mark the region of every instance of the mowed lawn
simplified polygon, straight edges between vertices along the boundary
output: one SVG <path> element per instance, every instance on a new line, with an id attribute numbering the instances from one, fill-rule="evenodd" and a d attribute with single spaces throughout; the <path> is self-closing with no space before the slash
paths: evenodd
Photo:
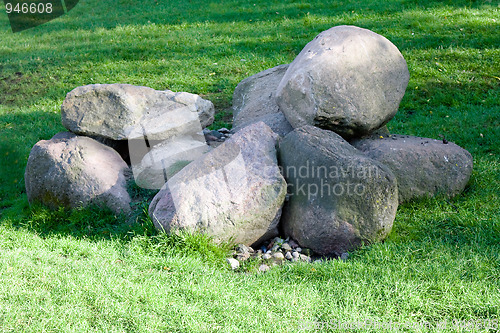
<path id="1" fill-rule="evenodd" d="M 387 332 L 494 332 L 500 329 L 500 6 L 498 1 L 410 1 L 404 0 L 372 1 L 230 1 L 207 2 L 199 0 L 181 1 L 82 0 L 67 14 L 42 26 L 12 34 L 6 14 L 0 14 L 0 332 L 298 332 L 302 331 Z M 75 87 L 93 83 L 123 83 L 196 93 L 214 102 L 218 113 L 214 128 L 230 126 L 232 93 L 239 81 L 264 69 L 289 62 L 322 30 L 341 24 L 357 25 L 385 36 L 399 48 L 408 63 L 411 79 L 397 115 L 388 125 L 391 132 L 439 139 L 440 134 L 471 152 L 474 159 L 474 173 L 464 193 L 454 199 L 436 198 L 400 205 L 392 233 L 386 241 L 357 250 L 345 261 L 330 260 L 324 263 L 283 265 L 260 275 L 251 262 L 237 272 L 230 271 L 225 262 L 230 245 L 216 245 L 202 235 L 164 235 L 156 232 L 146 214 L 147 200 L 137 202 L 132 220 L 94 208 L 72 211 L 51 211 L 39 206 L 28 206 L 24 185 L 24 171 L 30 149 L 38 140 L 47 139 L 61 130 L 60 107 L 67 93 Z"/>

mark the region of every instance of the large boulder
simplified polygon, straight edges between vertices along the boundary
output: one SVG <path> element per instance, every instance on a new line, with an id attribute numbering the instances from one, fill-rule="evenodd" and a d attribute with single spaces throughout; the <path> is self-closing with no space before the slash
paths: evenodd
<path id="1" fill-rule="evenodd" d="M 227 241 L 231 239 L 238 243 L 249 245 L 255 244 L 278 234 L 277 228 L 283 203 L 286 195 L 286 184 L 277 164 L 276 144 L 278 137 L 265 123 L 259 122 L 243 128 L 218 147 L 190 164 L 173 176 L 153 199 L 149 208 L 149 213 L 157 228 L 168 232 L 178 230 L 201 231 L 213 236 L 217 241 Z"/>
<path id="2" fill-rule="evenodd" d="M 284 64 L 258 73 L 241 81 L 235 89 L 233 96 L 233 129 L 236 131 L 250 124 L 261 121 L 267 124 L 273 131 L 283 137 L 293 129 L 281 111 L 280 111 L 275 99 L 276 95 L 276 90 L 286 71 L 290 65 Z"/>
<path id="3" fill-rule="evenodd" d="M 383 240 L 391 231 L 398 204 L 398 198 L 396 178 L 386 166 L 364 155 L 334 132 L 307 125 L 288 134 L 279 145 L 279 157 L 289 189 L 289 201 L 284 205 L 281 223 L 285 234 L 298 241 L 301 246 L 309 248 L 322 255 L 337 255 L 354 249 L 362 244 Z"/>
<path id="4" fill-rule="evenodd" d="M 400 203 L 418 198 L 429 197 L 440 194 L 450 197 L 454 196 L 462 192 L 467 184 L 471 175 L 473 167 L 473 159 L 469 152 L 455 144 L 447 141 L 402 135 L 392 135 L 379 138 L 375 137 L 351 141 L 355 147 L 364 152 L 367 156 L 380 162 L 389 167 L 397 178 Z"/>
<path id="5" fill-rule="evenodd" d="M 32 148 L 25 171 L 25 184 L 29 203 L 37 201 L 53 208 L 61 206 L 72 208 L 86 205 L 93 203 L 108 207 L 116 213 L 129 212 L 131 199 L 126 188 L 126 175 L 129 171 L 127 164 L 123 161 L 119 154 L 111 148 L 88 137 L 79 137 L 72 133 L 64 132 L 55 135 L 51 140 L 41 140 Z"/>
<path id="6" fill-rule="evenodd" d="M 200 132 L 201 128 L 209 125 L 213 122 L 214 108 L 211 102 L 203 99 L 197 95 L 186 93 L 176 93 L 169 91 L 158 91 L 151 88 L 126 84 L 93 84 L 76 88 L 67 94 L 62 106 L 62 123 L 70 131 L 79 134 L 89 136 L 98 136 L 115 140 L 120 140 L 140 138 L 146 131 L 149 136 L 148 140 L 165 140 L 180 134 Z"/>
<path id="7" fill-rule="evenodd" d="M 409 74 L 406 62 L 396 46 L 382 36 L 371 31 L 353 26 L 337 26 L 321 33 L 305 47 L 290 65 L 277 89 L 277 104 L 294 129 L 307 124 L 334 131 L 345 138 L 349 138 L 363 136 L 384 125 L 395 115 L 409 80 Z"/>

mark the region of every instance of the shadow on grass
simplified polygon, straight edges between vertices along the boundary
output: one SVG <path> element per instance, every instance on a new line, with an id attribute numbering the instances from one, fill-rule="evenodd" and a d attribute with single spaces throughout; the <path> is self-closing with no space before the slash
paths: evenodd
<path id="1" fill-rule="evenodd" d="M 54 238 L 67 237 L 95 242 L 104 241 L 117 241 L 124 245 L 132 242 L 146 253 L 165 255 L 195 255 L 204 258 L 207 262 L 221 266 L 232 244 L 216 245 L 211 238 L 200 234 L 183 233 L 169 234 L 157 231 L 147 214 L 148 204 L 157 191 L 146 190 L 129 183 L 128 190 L 132 198 L 132 213 L 118 215 L 105 208 L 94 205 L 85 208 L 52 210 L 39 204 L 28 205 L 24 183 L 24 169 L 32 144 L 40 139 L 50 139 L 60 126 L 60 115 L 40 112 L 12 112 L 0 116 L 0 123 L 4 128 L 0 145 L 0 154 L 2 154 L 2 162 L 6 167 L 0 168 L 0 179 L 2 183 L 0 195 L 0 223 L 11 225 L 15 229 L 22 228 L 43 238 Z"/>
<path id="2" fill-rule="evenodd" d="M 26 230 L 35 234 L 43 239 L 50 238 L 67 238 L 94 242 L 111 241 L 118 243 L 125 248 L 133 244 L 134 250 L 148 255 L 173 256 L 195 256 L 201 258 L 205 263 L 222 267 L 233 244 L 229 242 L 216 244 L 212 237 L 198 233 L 187 232 L 165 233 L 157 230 L 147 214 L 147 204 L 143 201 L 137 205 L 130 215 L 117 215 L 105 208 L 93 205 L 84 208 L 72 209 L 65 209 L 61 207 L 56 210 L 52 210 L 39 204 L 35 204 L 25 210 L 26 218 L 14 220 L 11 224 L 13 228 Z"/>
<path id="3" fill-rule="evenodd" d="M 40 140 L 48 140 L 56 133 L 64 130 L 61 124 L 60 118 L 60 114 L 50 113 L 39 111 L 25 112 L 18 110 L 0 114 L 0 184 L 0 206 L 4 206 L 3 202 L 15 199 L 24 195 L 25 191 L 24 178 L 24 172 L 27 162 L 29 154 L 33 145 Z"/>
<path id="4" fill-rule="evenodd" d="M 463 8 L 479 8 L 490 5 L 492 8 L 491 2 L 472 0 L 449 0 L 441 1 L 425 0 L 413 1 L 409 0 L 397 1 L 386 1 L 383 5 L 378 1 L 358 1 L 354 0 L 342 1 L 310 1 L 306 2 L 297 0 L 281 1 L 267 1 L 257 0 L 252 2 L 237 0 L 226 0 L 208 3 L 201 0 L 179 1 L 162 1 L 148 0 L 134 3 L 126 0 L 114 0 L 100 3 L 97 7 L 93 1 L 82 1 L 68 14 L 51 23 L 50 27 L 32 29 L 30 33 L 40 33 L 36 29 L 42 31 L 68 29 L 79 29 L 92 30 L 98 28 L 112 29 L 121 25 L 139 24 L 140 25 L 153 24 L 176 25 L 202 23 L 206 22 L 227 23 L 246 21 L 258 22 L 263 21 L 278 21 L 283 18 L 292 19 L 299 18 L 309 15 L 338 15 L 346 13 L 377 14 L 387 15 L 397 13 L 404 10 L 446 8 L 454 9 Z M 123 14 L 118 17 L 117 12 Z"/>

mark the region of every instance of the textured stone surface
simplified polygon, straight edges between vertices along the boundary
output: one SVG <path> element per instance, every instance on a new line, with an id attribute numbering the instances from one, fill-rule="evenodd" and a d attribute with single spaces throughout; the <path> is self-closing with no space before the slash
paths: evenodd
<path id="1" fill-rule="evenodd" d="M 168 90 L 164 91 L 168 98 L 175 102 L 188 106 L 197 113 L 202 129 L 211 125 L 214 121 L 215 110 L 212 102 L 201 97 L 199 95 L 186 92 L 175 92 Z"/>
<path id="2" fill-rule="evenodd" d="M 275 145 L 278 137 L 265 123 L 260 122 L 248 126 L 235 134 L 221 145 L 190 164 L 173 176 L 155 197 L 149 206 L 149 213 L 158 229 L 169 232 L 181 229 L 202 231 L 214 236 L 216 240 L 228 240 L 232 237 L 235 242 L 251 245 L 277 235 L 277 228 L 286 192 L 286 184 L 278 168 Z"/>
<path id="3" fill-rule="evenodd" d="M 438 140 L 402 135 L 393 135 L 380 138 L 371 138 L 356 140 L 352 142 L 355 147 L 364 152 L 367 156 L 388 166 L 397 178 L 400 202 L 408 201 L 417 198 L 433 196 L 437 194 L 442 194 L 449 197 L 455 196 L 463 191 L 469 180 L 473 169 L 473 159 L 469 152 L 455 144 L 450 142 L 445 144 L 442 140 Z"/>
<path id="4" fill-rule="evenodd" d="M 346 138 L 363 136 L 384 125 L 395 115 L 409 80 L 409 73 L 405 60 L 397 48 L 387 39 L 371 31 L 353 26 L 337 26 L 321 33 L 305 47 L 290 65 L 277 89 L 277 104 L 293 127 L 297 128 L 307 124 L 334 131 Z"/>
<path id="5" fill-rule="evenodd" d="M 176 93 L 169 91 L 159 91 L 146 87 L 123 84 L 94 84 L 78 87 L 68 93 L 61 109 L 62 123 L 69 130 L 75 133 L 90 136 L 98 136 L 115 140 L 120 140 L 138 138 L 147 132 L 149 140 L 164 140 L 180 134 L 200 132 L 201 128 L 209 125 L 213 120 L 214 109 L 212 103 L 203 99 L 199 96 L 187 93 Z"/>
<path id="6" fill-rule="evenodd" d="M 185 136 L 164 141 L 150 148 L 145 145 L 143 140 L 133 140 L 129 141 L 129 147 L 131 152 L 146 152 L 145 156 L 133 153 L 131 154 L 132 168 L 135 181 L 138 186 L 149 189 L 160 189 L 165 183 L 170 178 L 191 162 L 206 153 L 210 150 L 210 146 L 207 145 L 203 136 L 200 135 L 196 137 L 192 136 Z"/>
<path id="7" fill-rule="evenodd" d="M 321 255 L 339 255 L 344 252 L 354 249 L 364 242 L 373 242 L 383 240 L 391 230 L 398 205 L 398 199 L 396 179 L 387 167 L 361 153 L 335 133 L 310 126 L 305 126 L 288 134 L 280 144 L 279 157 L 289 189 L 289 200 L 283 208 L 282 225 L 285 234 L 298 242 L 302 247 L 306 247 Z"/>
<path id="8" fill-rule="evenodd" d="M 281 136 L 285 135 L 293 129 L 283 114 L 279 109 L 275 99 L 276 95 L 276 90 L 289 65 L 285 64 L 258 73 L 241 81 L 236 88 L 233 95 L 233 130 L 236 131 L 252 123 L 262 121 L 268 125 L 272 130 Z"/>
<path id="9" fill-rule="evenodd" d="M 226 260 L 232 270 L 235 270 L 239 268 L 240 266 L 240 265 L 239 261 L 233 258 L 229 258 Z"/>
<path id="10" fill-rule="evenodd" d="M 63 132 L 55 135 L 52 139 L 39 141 L 32 149 L 28 161 L 25 173 L 25 182 L 28 199 L 31 202 L 38 201 L 53 208 L 61 206 L 73 208 L 93 203 L 105 206 L 116 212 L 130 212 L 130 197 L 126 189 L 126 179 L 125 174 L 129 169 L 118 153 L 111 148 L 90 138 L 77 136 L 68 132 Z"/>

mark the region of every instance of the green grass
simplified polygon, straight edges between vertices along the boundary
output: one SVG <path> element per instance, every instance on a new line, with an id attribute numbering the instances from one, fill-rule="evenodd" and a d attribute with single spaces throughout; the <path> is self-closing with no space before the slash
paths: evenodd
<path id="1" fill-rule="evenodd" d="M 39 27 L 12 34 L 5 14 L 0 15 L 0 332 L 103 332 L 273 332 L 334 331 L 336 322 L 407 322 L 415 326 L 398 326 L 400 331 L 495 332 L 480 327 L 481 321 L 500 320 L 500 145 L 500 9 L 498 1 L 317 1 L 251 1 L 226 0 L 208 4 L 200 0 L 172 1 L 82 0 L 70 13 Z M 124 83 L 196 93 L 213 101 L 218 111 L 215 127 L 230 126 L 232 92 L 239 81 L 264 69 L 292 61 L 306 43 L 323 30 L 339 24 L 353 24 L 383 34 L 400 49 L 407 62 L 412 77 L 397 116 L 388 124 L 391 132 L 437 138 L 440 134 L 470 151 L 474 158 L 474 173 L 465 193 L 451 200 L 438 198 L 409 203 L 399 208 L 392 234 L 386 241 L 354 252 L 347 261 L 330 261 L 326 263 L 286 265 L 258 275 L 248 264 L 248 272 L 231 272 L 224 262 L 229 245 L 216 246 L 209 238 L 190 234 L 171 235 L 157 234 L 144 212 L 146 202 L 137 201 L 132 225 L 126 218 L 92 207 L 81 210 L 52 212 L 40 206 L 28 206 L 24 186 L 24 171 L 31 146 L 62 130 L 59 108 L 66 94 L 75 87 L 92 83 Z M 374 325 L 343 330 L 351 332 L 387 332 L 395 330 Z M 418 327 L 426 322 L 434 324 L 446 321 L 449 327 L 441 330 Z M 479 326 L 466 328 L 468 320 Z M 462 328 L 450 325 L 457 319 Z"/>

